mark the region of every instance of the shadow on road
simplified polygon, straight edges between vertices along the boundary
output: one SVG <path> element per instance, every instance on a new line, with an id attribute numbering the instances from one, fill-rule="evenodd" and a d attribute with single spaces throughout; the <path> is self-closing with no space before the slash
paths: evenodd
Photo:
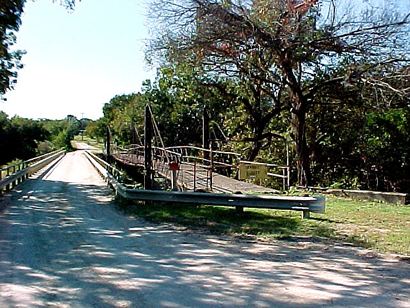
<path id="1" fill-rule="evenodd" d="M 357 306 L 406 306 L 409 293 L 409 267 L 405 263 L 363 255 L 358 249 L 341 245 L 328 246 L 309 243 L 282 243 L 267 245 L 179 231 L 167 225 L 153 225 L 138 219 L 127 217 L 116 209 L 112 202 L 110 192 L 102 186 L 43 180 L 29 180 L 21 186 L 22 191 L 11 193 L 10 200 L 11 205 L 0 215 L 0 307 L 14 307 L 25 303 L 35 306 L 57 305 L 62 306 L 124 307 L 147 306 L 191 307 L 204 306 L 293 306 L 310 307 L 320 305 Z"/>

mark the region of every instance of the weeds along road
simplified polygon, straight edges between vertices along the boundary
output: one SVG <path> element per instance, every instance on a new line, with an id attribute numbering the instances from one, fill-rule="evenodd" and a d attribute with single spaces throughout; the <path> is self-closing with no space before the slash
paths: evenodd
<path id="1" fill-rule="evenodd" d="M 409 297 L 410 275 L 409 264 L 395 259 L 373 257 L 362 250 L 344 245 L 330 244 L 326 245 L 303 241 L 267 244 L 185 231 L 168 225 L 154 225 L 135 218 L 128 217 L 116 210 L 112 200 L 112 194 L 86 159 L 82 150 L 68 154 L 42 177 L 32 178 L 17 188 L 14 192 L 0 200 L 0 307 L 218 307 L 222 306 L 265 307 L 297 306 L 308 307 L 326 306 L 377 307 L 410 307 Z"/>

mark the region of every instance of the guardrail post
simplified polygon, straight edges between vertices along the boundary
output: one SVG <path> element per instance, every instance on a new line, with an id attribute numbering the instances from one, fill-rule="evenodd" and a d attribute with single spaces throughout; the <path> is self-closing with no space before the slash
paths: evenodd
<path id="1" fill-rule="evenodd" d="M 212 191 L 213 183 L 213 169 L 214 165 L 213 158 L 213 144 L 211 141 L 210 148 L 210 187 L 209 187 L 211 192 Z"/>
<path id="2" fill-rule="evenodd" d="M 171 188 L 173 191 L 177 191 L 178 190 L 177 181 L 177 170 L 172 170 L 171 186 Z"/>
<path id="3" fill-rule="evenodd" d="M 310 218 L 310 211 L 308 210 L 303 210 L 302 213 L 302 217 L 303 219 L 307 219 Z"/>
<path id="4" fill-rule="evenodd" d="M 241 214 L 244 213 L 244 207 L 242 206 L 235 206 L 235 210 L 237 214 Z"/>
<path id="5" fill-rule="evenodd" d="M 19 185 L 22 181 L 21 182 L 21 177 L 20 177 L 16 179 L 16 185 Z M 18 173 L 21 169 L 21 164 L 20 162 L 17 166 L 17 171 Z"/>

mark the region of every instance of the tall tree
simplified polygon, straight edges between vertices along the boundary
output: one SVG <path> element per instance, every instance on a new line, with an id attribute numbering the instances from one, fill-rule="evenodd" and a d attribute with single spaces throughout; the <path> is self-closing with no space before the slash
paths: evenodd
<path id="1" fill-rule="evenodd" d="M 307 137 L 307 118 L 314 106 L 328 99 L 336 103 L 346 103 L 342 96 L 354 88 L 357 93 L 378 93 L 399 99 L 408 99 L 409 88 L 402 85 L 403 74 L 399 73 L 409 60 L 409 16 L 395 12 L 392 6 L 378 10 L 363 1 L 361 14 L 350 13 L 341 1 L 286 1 L 282 0 L 234 1 L 189 0 L 185 1 L 156 0 L 154 14 L 164 27 L 159 29 L 157 38 L 152 46 L 152 50 L 157 50 L 170 61 L 182 59 L 194 65 L 201 65 L 207 72 L 248 83 L 251 89 L 260 89 L 254 95 L 262 94 L 270 99 L 271 109 L 263 110 L 256 104 L 256 110 L 262 113 L 258 120 L 272 118 L 271 114 L 277 110 L 291 111 L 289 122 L 295 146 L 299 185 L 310 185 L 312 178 L 310 168 L 310 152 Z M 254 108 L 248 108 L 247 112 L 253 117 Z"/>

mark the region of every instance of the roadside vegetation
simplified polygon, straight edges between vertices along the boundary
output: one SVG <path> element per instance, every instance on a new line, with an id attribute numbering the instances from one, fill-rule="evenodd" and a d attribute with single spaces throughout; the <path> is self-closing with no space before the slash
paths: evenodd
<path id="1" fill-rule="evenodd" d="M 0 112 L 0 165 L 4 165 L 12 163 L 18 160 L 25 160 L 60 148 L 71 149 L 70 141 L 82 130 L 84 129 L 90 120 L 86 119 L 78 119 L 71 115 L 61 120 L 49 120 L 45 119 L 35 120 L 18 117 L 17 116 L 10 118 L 4 112 Z"/>
<path id="2" fill-rule="evenodd" d="M 332 197 L 327 197 L 325 214 L 319 214 L 311 213 L 311 219 L 302 219 L 300 212 L 288 211 L 253 209 L 245 209 L 245 213 L 236 213 L 235 209 L 230 207 L 175 205 L 163 205 L 121 204 L 121 208 L 128 213 L 156 223 L 165 222 L 187 227 L 193 229 L 202 229 L 213 233 L 256 237 L 263 240 L 276 239 L 292 240 L 305 239 L 321 241 L 331 241 L 344 242 L 378 251 L 384 253 L 391 253 L 410 256 L 410 207 L 384 203 L 361 201 Z"/>

